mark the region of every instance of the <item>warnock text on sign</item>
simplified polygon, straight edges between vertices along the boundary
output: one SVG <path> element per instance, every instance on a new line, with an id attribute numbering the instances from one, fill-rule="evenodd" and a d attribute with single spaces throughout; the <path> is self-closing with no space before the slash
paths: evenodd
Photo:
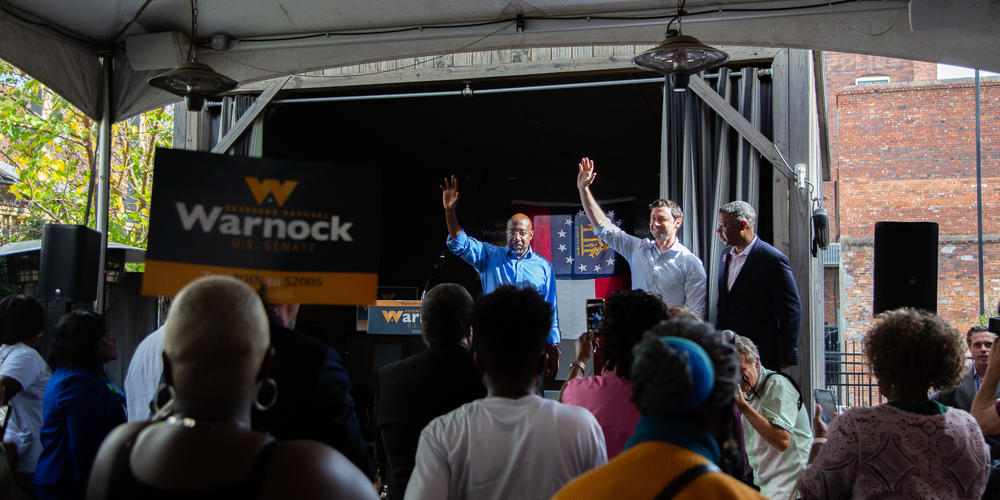
<path id="1" fill-rule="evenodd" d="M 267 300 L 272 303 L 371 304 L 377 297 L 381 176 L 379 169 L 269 159 L 257 159 L 159 148 L 156 153 L 149 237 L 142 293 L 149 295 L 173 295 L 189 281 L 207 274 L 227 274 L 243 280 L 256 288 L 265 286 Z"/>

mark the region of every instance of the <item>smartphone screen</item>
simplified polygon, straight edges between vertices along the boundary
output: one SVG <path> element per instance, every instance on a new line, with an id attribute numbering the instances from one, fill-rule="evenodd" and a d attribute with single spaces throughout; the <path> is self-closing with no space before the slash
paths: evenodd
<path id="1" fill-rule="evenodd" d="M 605 307 L 605 300 L 602 298 L 595 298 L 591 299 L 587 299 L 586 308 L 587 332 L 590 333 L 596 333 L 603 327 Z"/>
<path id="2" fill-rule="evenodd" d="M 829 424 L 834 418 L 836 411 L 836 403 L 832 392 L 826 389 L 814 389 L 815 398 L 822 410 L 822 419 L 824 423 Z"/>

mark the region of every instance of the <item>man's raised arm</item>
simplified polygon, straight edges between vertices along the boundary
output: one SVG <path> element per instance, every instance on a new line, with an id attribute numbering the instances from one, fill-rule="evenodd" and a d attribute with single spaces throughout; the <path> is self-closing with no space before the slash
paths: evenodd
<path id="1" fill-rule="evenodd" d="M 456 207 L 459 199 L 459 195 L 457 177 L 453 174 L 450 178 L 446 177 L 444 180 L 444 185 L 439 186 L 442 191 L 442 198 L 449 235 L 452 239 L 456 238 L 463 231 L 457 220 Z"/>
<path id="2" fill-rule="evenodd" d="M 594 162 L 585 156 L 578 165 L 579 169 L 577 180 L 578 189 L 582 205 L 585 212 L 592 225 L 596 228 L 602 225 L 608 220 L 603 211 L 590 191 L 589 187 L 596 177 Z"/>
<path id="3" fill-rule="evenodd" d="M 997 412 L 995 395 L 1000 377 L 1000 342 L 994 342 L 985 374 L 973 401 L 969 413 L 975 418 L 984 434 L 993 434 L 1000 433 L 1000 417 Z"/>

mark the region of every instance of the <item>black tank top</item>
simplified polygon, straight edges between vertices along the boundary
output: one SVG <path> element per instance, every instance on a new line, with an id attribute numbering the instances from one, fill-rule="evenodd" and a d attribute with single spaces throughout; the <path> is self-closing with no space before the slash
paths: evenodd
<path id="1" fill-rule="evenodd" d="M 263 446 L 254 460 L 250 472 L 246 478 L 233 485 L 198 491 L 163 491 L 140 482 L 134 475 L 129 462 L 133 446 L 140 432 L 128 439 L 117 457 L 115 468 L 116 473 L 112 480 L 112 485 L 109 489 L 109 499 L 130 499 L 164 500 L 179 499 L 189 500 L 231 498 L 248 499 L 259 498 L 265 472 L 271 461 L 278 441 L 272 440 Z"/>

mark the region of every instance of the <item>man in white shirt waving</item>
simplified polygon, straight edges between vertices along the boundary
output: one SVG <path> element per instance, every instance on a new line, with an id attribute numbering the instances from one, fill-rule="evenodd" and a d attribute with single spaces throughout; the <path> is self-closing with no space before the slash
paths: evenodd
<path id="1" fill-rule="evenodd" d="M 649 293 L 658 295 L 668 307 L 683 305 L 702 318 L 705 314 L 706 289 L 707 277 L 702 261 L 676 239 L 676 233 L 684 219 L 681 208 L 671 200 L 659 199 L 650 204 L 650 230 L 655 240 L 645 239 L 627 234 L 613 223 L 604 213 L 589 189 L 597 175 L 593 161 L 585 157 L 580 161 L 577 183 L 582 205 L 594 229 L 594 233 L 629 262 L 633 289 L 641 289 Z"/>

